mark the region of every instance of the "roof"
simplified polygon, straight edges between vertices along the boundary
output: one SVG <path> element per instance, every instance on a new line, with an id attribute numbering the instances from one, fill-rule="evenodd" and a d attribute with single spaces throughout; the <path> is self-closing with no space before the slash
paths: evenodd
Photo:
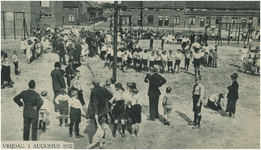
<path id="1" fill-rule="evenodd" d="M 63 7 L 67 7 L 78 8 L 80 6 L 80 2 L 78 1 L 63 1 Z"/>
<path id="2" fill-rule="evenodd" d="M 100 6 L 97 2 L 89 1 L 83 1 L 86 6 L 87 4 L 87 7 L 91 7 L 95 8 L 98 7 L 96 8 L 101 8 L 101 4 Z"/>
<path id="3" fill-rule="evenodd" d="M 260 11 L 260 1 L 122 1 L 122 4 L 126 5 L 128 9 L 129 8 L 141 8 L 141 5 L 143 5 L 143 8 L 181 8 L 185 7 L 190 8 L 195 8 L 214 9 L 242 9 L 255 10 L 259 9 Z"/>
<path id="4" fill-rule="evenodd" d="M 260 1 L 186 1 L 186 7 L 191 8 L 196 8 L 213 9 L 241 9 L 254 10 L 259 9 L 260 11 Z"/>

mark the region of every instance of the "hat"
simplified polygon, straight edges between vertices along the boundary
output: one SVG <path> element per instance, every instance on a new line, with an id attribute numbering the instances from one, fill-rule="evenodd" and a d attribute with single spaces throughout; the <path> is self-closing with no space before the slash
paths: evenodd
<path id="1" fill-rule="evenodd" d="M 45 97 L 46 95 L 47 97 L 47 91 L 45 90 L 41 92 L 41 96 Z"/>
<path id="2" fill-rule="evenodd" d="M 231 76 L 231 78 L 237 79 L 238 75 L 237 73 L 233 73 Z"/>
<path id="3" fill-rule="evenodd" d="M 115 87 L 122 89 L 123 88 L 121 83 L 117 83 L 116 82 Z"/>
<path id="4" fill-rule="evenodd" d="M 157 65 L 155 65 L 151 68 L 154 70 L 159 70 L 159 66 Z"/>
<path id="5" fill-rule="evenodd" d="M 99 84 L 100 82 L 100 80 L 96 77 L 92 79 L 92 84 Z"/>
<path id="6" fill-rule="evenodd" d="M 61 67 L 61 66 L 59 62 L 55 62 L 55 65 L 53 66 L 57 67 Z"/>
<path id="7" fill-rule="evenodd" d="M 132 88 L 136 88 L 136 83 L 134 82 L 127 82 L 126 85 L 127 87 Z"/>
<path id="8" fill-rule="evenodd" d="M 195 79 L 196 80 L 197 80 L 201 81 L 201 77 L 200 76 L 196 76 Z"/>
<path id="9" fill-rule="evenodd" d="M 134 93 L 138 93 L 139 92 L 137 88 L 131 88 L 131 92 Z"/>

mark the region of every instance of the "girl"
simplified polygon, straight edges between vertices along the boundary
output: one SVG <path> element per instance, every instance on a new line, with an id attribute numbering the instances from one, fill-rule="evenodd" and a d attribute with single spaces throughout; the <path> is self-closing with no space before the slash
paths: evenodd
<path id="1" fill-rule="evenodd" d="M 113 109 L 114 122 L 113 137 L 117 137 L 116 136 L 117 125 L 119 120 L 121 121 L 122 129 L 122 138 L 126 137 L 125 136 L 125 128 L 126 130 L 125 121 L 125 106 L 124 102 L 126 101 L 122 98 L 123 91 L 124 93 L 124 88 L 123 88 L 121 83 L 116 83 L 115 86 L 115 90 L 116 90 L 114 94 L 113 93 L 113 97 L 110 101 L 110 102 L 114 108 Z"/>
<path id="2" fill-rule="evenodd" d="M 31 62 L 32 52 L 33 46 L 33 42 L 30 40 L 29 39 L 27 46 L 26 47 L 26 51 L 27 63 L 30 64 Z"/>
<path id="3" fill-rule="evenodd" d="M 8 57 L 7 53 L 6 53 L 2 51 L 1 52 L 1 63 L 2 67 L 1 72 L 1 88 L 5 88 L 7 84 L 8 87 L 13 87 L 11 79 L 11 74 L 10 65 L 8 61 Z"/>

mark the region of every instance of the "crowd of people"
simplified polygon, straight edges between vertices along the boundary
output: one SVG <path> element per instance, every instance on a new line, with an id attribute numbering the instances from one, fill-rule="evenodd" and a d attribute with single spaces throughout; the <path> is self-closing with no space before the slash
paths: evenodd
<path id="1" fill-rule="evenodd" d="M 93 88 L 91 92 L 88 107 L 85 103 L 80 78 L 80 73 L 77 68 L 81 66 L 83 61 L 88 61 L 88 58 L 98 55 L 104 63 L 104 67 L 108 66 L 110 69 L 113 65 L 114 54 L 113 47 L 113 35 L 104 30 L 98 30 L 94 32 L 87 31 L 83 28 L 80 30 L 73 28 L 67 31 L 61 27 L 55 28 L 38 28 L 30 38 L 21 40 L 21 51 L 26 54 L 28 65 L 45 53 L 51 52 L 59 54 L 59 59 L 54 65 L 54 69 L 51 73 L 54 96 L 52 102 L 54 106 L 54 111 L 60 113 L 59 126 L 62 127 L 64 121 L 65 127 L 69 127 L 69 137 L 73 137 L 73 126 L 75 130 L 76 139 L 85 137 L 79 133 L 79 125 L 81 122 L 81 116 L 90 119 L 89 140 L 88 148 L 94 147 L 96 142 L 100 142 L 100 147 L 103 147 L 102 141 L 105 139 L 105 133 L 109 135 L 107 124 L 113 124 L 113 129 L 112 133 L 113 137 L 117 137 L 117 132 L 118 124 L 121 124 L 121 135 L 124 139 L 126 130 L 133 136 L 140 136 L 139 131 L 140 129 L 142 106 L 140 102 L 140 93 L 135 82 L 127 83 L 125 89 L 122 83 L 113 78 L 107 80 L 104 86 L 100 85 L 101 80 L 96 77 L 92 79 Z M 202 100 L 205 98 L 204 87 L 201 83 L 201 76 L 200 71 L 202 66 L 217 68 L 218 58 L 218 46 L 209 47 L 206 39 L 200 38 L 201 36 L 190 38 L 183 36 L 181 43 L 181 48 L 177 50 L 172 49 L 167 51 L 164 47 L 165 42 L 163 38 L 162 42 L 161 49 L 157 49 L 153 48 L 153 36 L 150 37 L 150 48 L 142 50 L 141 45 L 140 34 L 130 31 L 122 32 L 121 29 L 118 34 L 117 49 L 117 67 L 123 71 L 133 69 L 139 72 L 143 71 L 147 73 L 144 81 L 150 85 L 148 91 L 150 116 L 147 120 L 154 121 L 160 118 L 158 110 L 159 98 L 161 94 L 159 88 L 168 81 L 159 73 L 179 73 L 180 63 L 184 59 L 184 67 L 187 72 L 192 59 L 195 71 L 195 83 L 192 94 L 193 102 L 194 122 L 190 123 L 195 128 L 200 128 Z M 30 125 L 32 124 L 32 140 L 37 140 L 37 129 L 41 129 L 44 133 L 46 130 L 46 122 L 51 101 L 46 98 L 48 92 L 44 91 L 39 95 L 34 90 L 36 84 L 33 79 L 28 83 L 29 89 L 15 96 L 14 100 L 20 107 L 24 106 L 24 140 L 29 140 Z M 228 92 L 227 96 L 228 100 L 227 109 L 231 118 L 235 117 L 235 107 L 238 96 L 238 84 L 236 80 L 238 76 L 235 72 L 231 77 L 232 83 L 228 88 Z M 167 120 L 170 114 L 172 110 L 172 104 L 174 99 L 171 87 L 167 87 L 163 97 L 164 116 Z M 222 93 L 217 98 L 213 96 L 208 98 L 208 104 L 215 109 L 220 107 L 220 99 L 225 97 L 226 94 Z M 15 52 L 13 60 L 16 70 L 15 74 L 19 74 L 18 67 L 18 59 Z M 2 52 L 2 76 L 6 60 L 7 54 Z M 4 79 L 11 86 L 11 79 Z M 61 69 L 62 65 L 66 65 L 65 71 Z M 6 73 L 10 75 L 10 72 L 4 71 Z M 10 69 L 10 65 L 6 70 Z M 165 124 L 169 124 L 168 120 Z"/>

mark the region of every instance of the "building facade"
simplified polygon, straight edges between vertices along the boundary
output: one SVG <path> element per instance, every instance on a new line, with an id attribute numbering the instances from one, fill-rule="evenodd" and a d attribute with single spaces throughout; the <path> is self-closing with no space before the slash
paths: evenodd
<path id="1" fill-rule="evenodd" d="M 230 2 L 222 1 L 221 2 L 215 1 L 176 1 L 135 1 L 137 2 L 129 1 L 123 1 L 122 3 L 126 5 L 128 9 L 121 15 L 132 15 L 131 22 L 132 26 L 155 27 L 163 28 L 166 27 L 187 28 L 194 28 L 203 29 L 207 26 L 211 28 L 217 28 L 220 23 L 242 23 L 242 28 L 246 27 L 250 23 L 254 27 L 259 27 L 260 17 L 260 1 L 242 1 L 238 2 L 228 1 Z"/>

